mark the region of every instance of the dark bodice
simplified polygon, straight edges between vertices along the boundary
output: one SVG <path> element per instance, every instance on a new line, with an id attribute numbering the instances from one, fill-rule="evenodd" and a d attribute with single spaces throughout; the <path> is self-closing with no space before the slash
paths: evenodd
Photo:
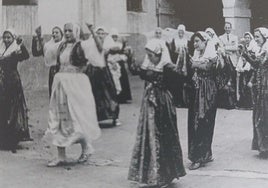
<path id="1" fill-rule="evenodd" d="M 17 71 L 17 68 L 18 62 L 25 60 L 29 58 L 29 54 L 25 46 L 23 45 L 21 45 L 21 52 L 17 54 L 18 53 L 12 53 L 11 55 L 4 57 L 0 57 L 0 68 L 4 70 L 2 71 Z"/>

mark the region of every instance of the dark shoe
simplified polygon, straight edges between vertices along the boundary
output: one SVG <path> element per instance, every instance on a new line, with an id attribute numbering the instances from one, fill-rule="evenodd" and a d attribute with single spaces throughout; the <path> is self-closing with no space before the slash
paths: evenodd
<path id="1" fill-rule="evenodd" d="M 260 152 L 259 155 L 260 158 L 267 159 L 268 157 L 268 152 L 266 151 L 264 152 Z"/>
<path id="2" fill-rule="evenodd" d="M 195 170 L 201 167 L 201 163 L 199 162 L 194 162 L 196 163 L 192 163 L 189 167 L 189 170 Z"/>
<path id="3" fill-rule="evenodd" d="M 82 155 L 78 158 L 77 162 L 79 163 L 83 163 L 87 162 L 89 158 L 91 155 L 92 154 L 80 154 Z"/>

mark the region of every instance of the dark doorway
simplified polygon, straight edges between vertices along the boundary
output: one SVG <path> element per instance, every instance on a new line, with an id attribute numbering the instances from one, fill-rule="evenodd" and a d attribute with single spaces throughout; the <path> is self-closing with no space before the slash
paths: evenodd
<path id="1" fill-rule="evenodd" d="M 182 20 L 181 23 L 185 25 L 187 29 L 187 30 L 194 31 L 204 30 L 208 27 L 212 27 L 216 32 L 218 34 L 222 34 L 224 30 L 223 29 L 224 25 L 223 10 L 223 5 L 222 0 L 174 0 L 175 4 L 176 12 L 177 16 Z"/>
<path id="2" fill-rule="evenodd" d="M 268 5 L 268 1 L 266 0 L 251 0 L 251 7 L 250 7 L 252 12 L 252 16 L 251 27 L 253 29 L 259 27 L 268 27 L 268 13 L 267 9 Z"/>

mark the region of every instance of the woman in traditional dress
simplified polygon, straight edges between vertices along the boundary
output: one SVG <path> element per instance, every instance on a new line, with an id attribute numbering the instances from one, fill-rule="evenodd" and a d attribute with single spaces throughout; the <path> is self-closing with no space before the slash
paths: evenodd
<path id="1" fill-rule="evenodd" d="M 251 109 L 252 107 L 252 93 L 248 83 L 249 83 L 252 77 L 253 69 L 249 63 L 241 56 L 240 55 L 238 62 L 236 69 L 236 70 L 239 75 L 239 88 L 238 86 L 239 92 L 239 99 L 237 103 L 237 107 L 245 109 Z M 250 32 L 246 32 L 244 35 L 244 40 L 245 44 L 243 45 L 242 46 L 242 53 L 245 49 L 251 56 L 255 56 L 255 55 L 259 49 L 259 48 L 253 36 Z"/>
<path id="2" fill-rule="evenodd" d="M 168 46 L 172 62 L 177 66 L 178 75 L 177 76 L 176 81 L 173 82 L 174 86 L 172 87 L 171 91 L 172 95 L 173 93 L 174 101 L 177 107 L 186 107 L 187 105 L 187 101 L 185 89 L 186 89 L 184 83 L 188 82 L 187 81 L 187 63 L 189 59 L 188 46 L 188 40 L 185 35 L 186 29 L 184 25 L 180 24 L 177 29 L 178 33 L 178 37 L 174 38 L 170 44 Z"/>
<path id="3" fill-rule="evenodd" d="M 212 151 L 211 147 L 215 123 L 216 111 L 216 100 L 217 90 L 215 73 L 216 73 L 217 54 L 215 48 L 215 46 L 208 42 L 210 37 L 204 32 L 198 32 L 193 36 L 194 40 L 195 53 L 191 60 L 192 64 L 191 68 L 193 72 L 192 80 L 193 82 L 193 88 L 192 94 L 190 98 L 190 102 L 188 114 L 188 158 L 192 163 L 189 168 L 191 170 L 197 169 L 206 163 L 213 160 L 212 155 Z"/>
<path id="4" fill-rule="evenodd" d="M 106 35 L 105 29 L 101 27 L 96 29 L 96 34 L 93 30 L 91 25 L 88 26 L 92 35 L 88 40 L 82 42 L 82 44 L 86 50 L 85 52 L 86 56 L 89 61 L 88 67 L 86 71 L 91 83 L 96 105 L 97 109 L 97 113 L 98 121 L 109 120 L 113 120 L 112 125 L 114 126 L 122 124 L 118 121 L 119 114 L 119 104 L 117 98 L 117 94 L 115 84 L 113 78 L 105 60 L 105 51 L 103 47 L 105 38 L 107 34 Z"/>
<path id="5" fill-rule="evenodd" d="M 129 80 L 125 65 L 128 59 L 127 54 L 125 54 L 126 43 L 124 42 L 119 41 L 119 34 L 117 30 L 113 28 L 110 33 L 110 35 L 106 37 L 108 38 L 109 37 L 113 38 L 107 42 L 105 47 L 107 51 L 106 54 L 106 59 L 111 72 L 114 71 L 118 70 L 119 80 L 121 90 L 118 94 L 118 101 L 121 103 L 125 103 L 131 100 L 133 100 L 132 99 Z M 117 66 L 118 63 L 119 67 L 115 70 Z"/>
<path id="6" fill-rule="evenodd" d="M 49 109 L 49 127 L 47 133 L 51 133 L 53 138 L 53 144 L 58 148 L 58 157 L 47 164 L 51 167 L 57 166 L 65 163 L 66 159 L 65 148 L 76 143 L 81 143 L 82 152 L 78 160 L 78 163 L 86 162 L 92 154 L 94 150 L 91 144 L 91 142 L 100 136 L 100 131 L 97 119 L 95 102 L 88 77 L 83 73 L 88 60 L 86 58 L 80 42 L 79 43 L 80 27 L 76 24 L 68 23 L 64 25 L 64 40 L 59 47 L 57 55 L 57 64 L 59 72 L 55 75 L 53 83 Z"/>
<path id="7" fill-rule="evenodd" d="M 36 28 L 36 36 L 33 37 L 32 44 L 32 52 L 33 56 L 39 56 L 44 55 L 45 65 L 50 68 L 49 69 L 49 79 L 48 83 L 49 89 L 49 95 L 51 95 L 51 92 L 53 80 L 54 77 L 57 72 L 56 67 L 57 69 L 56 63 L 57 65 L 57 50 L 59 46 L 62 42 L 63 37 L 63 33 L 60 27 L 57 26 L 52 29 L 52 36 L 50 40 L 44 44 L 44 42 L 42 36 L 41 27 Z"/>
<path id="8" fill-rule="evenodd" d="M 11 152 L 16 152 L 16 148 L 19 141 L 31 140 L 30 137 L 28 123 L 27 108 L 22 86 L 19 74 L 17 68 L 18 63 L 29 58 L 29 54 L 27 50 L 22 42 L 22 39 L 16 37 L 15 33 L 12 29 L 8 29 L 3 32 L 3 37 L 0 42 L 0 107 L 0 149 L 7 149 L 13 151 Z"/>
<path id="9" fill-rule="evenodd" d="M 171 94 L 166 86 L 166 83 L 171 80 L 165 80 L 165 75 L 169 75 L 176 67 L 171 62 L 167 51 L 164 51 L 160 39 L 151 39 L 145 47 L 147 55 L 141 67 L 140 77 L 145 81 L 145 89 L 143 97 L 138 126 L 137 131 L 136 141 L 133 152 L 129 172 L 128 179 L 139 183 L 141 188 L 142 186 L 151 187 L 166 187 L 175 179 L 185 175 L 185 170 L 183 164 L 182 154 L 177 126 L 176 111 Z"/>
<path id="10" fill-rule="evenodd" d="M 260 48 L 260 49 L 255 55 L 255 57 L 247 51 L 243 52 L 243 57 L 248 61 L 255 70 L 256 74 L 255 73 L 255 78 L 252 84 L 253 86 L 253 104 L 254 102 L 253 109 L 253 127 L 254 132 L 252 146 L 252 150 L 258 150 L 261 157 L 268 157 L 268 40 L 267 42 L 268 35 L 268 28 L 261 27 L 254 30 L 255 40 Z"/>

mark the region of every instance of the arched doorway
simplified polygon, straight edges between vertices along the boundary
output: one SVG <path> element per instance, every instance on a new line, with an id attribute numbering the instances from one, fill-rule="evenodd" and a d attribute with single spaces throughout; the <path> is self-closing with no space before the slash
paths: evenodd
<path id="1" fill-rule="evenodd" d="M 207 27 L 211 27 L 219 34 L 223 33 L 224 22 L 223 11 L 223 5 L 222 0 L 178 0 L 174 2 L 177 16 L 181 19 L 181 23 L 185 24 L 187 30 L 194 31 L 203 30 L 207 28 Z"/>
<path id="2" fill-rule="evenodd" d="M 268 13 L 267 9 L 268 5 L 268 1 L 266 0 L 251 0 L 251 7 L 250 5 L 252 15 L 251 28 L 253 29 L 259 27 L 268 27 Z"/>

